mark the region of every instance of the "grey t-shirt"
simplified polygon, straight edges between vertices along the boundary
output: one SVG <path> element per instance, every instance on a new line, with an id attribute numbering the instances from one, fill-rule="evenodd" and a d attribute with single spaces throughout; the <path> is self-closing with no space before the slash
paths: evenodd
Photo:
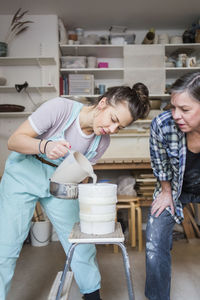
<path id="1" fill-rule="evenodd" d="M 62 131 L 66 124 L 70 116 L 72 108 L 74 101 L 69 99 L 57 97 L 44 103 L 28 118 L 31 125 L 34 130 L 38 135 L 38 138 L 48 139 L 56 135 Z M 79 118 L 79 114 L 78 116 L 69 128 L 65 132 L 65 138 L 70 144 L 72 149 L 80 152 L 84 155 L 95 137 L 95 134 L 88 135 L 84 134 L 80 127 Z M 109 145 L 110 141 L 109 135 L 103 135 L 97 149 L 97 155 L 90 161 L 94 164 L 103 154 L 106 150 Z"/>

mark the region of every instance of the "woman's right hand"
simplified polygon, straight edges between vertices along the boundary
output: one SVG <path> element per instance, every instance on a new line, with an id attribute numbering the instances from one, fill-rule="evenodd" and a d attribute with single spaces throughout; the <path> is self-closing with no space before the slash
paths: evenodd
<path id="1" fill-rule="evenodd" d="M 54 160 L 59 158 L 65 156 L 71 147 L 71 145 L 67 142 L 65 140 L 61 140 L 59 141 L 49 141 L 46 146 L 45 151 L 46 156 L 50 159 Z"/>

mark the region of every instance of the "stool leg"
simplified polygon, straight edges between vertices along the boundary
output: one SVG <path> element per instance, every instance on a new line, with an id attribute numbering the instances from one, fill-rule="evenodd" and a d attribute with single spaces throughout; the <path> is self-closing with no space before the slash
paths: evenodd
<path id="1" fill-rule="evenodd" d="M 136 246 L 136 229 L 135 214 L 135 205 L 132 201 L 131 204 L 131 224 L 132 222 L 131 227 L 131 246 L 134 247 Z"/>
<path id="2" fill-rule="evenodd" d="M 142 216 L 141 207 L 137 207 L 136 209 L 137 213 L 137 218 L 138 234 L 138 249 L 141 253 L 143 244 L 142 229 Z"/>
<path id="3" fill-rule="evenodd" d="M 114 253 L 118 253 L 118 247 L 115 243 L 113 246 L 113 251 Z M 115 222 L 118 222 L 117 217 L 118 217 L 117 213 L 118 215 L 118 209 L 116 206 L 116 215 Z"/>
<path id="4" fill-rule="evenodd" d="M 132 246 L 132 222 L 131 209 L 131 205 L 129 210 L 128 208 L 128 225 L 129 237 L 129 241 Z"/>
<path id="5" fill-rule="evenodd" d="M 130 270 L 130 266 L 128 254 L 126 250 L 126 248 L 123 243 L 120 242 L 115 244 L 119 245 L 122 251 L 124 264 L 126 277 L 128 289 L 129 296 L 129 300 L 135 300 L 133 288 L 131 274 Z"/>
<path id="6" fill-rule="evenodd" d="M 78 245 L 76 244 L 71 244 L 70 248 L 69 249 L 67 254 L 67 258 L 63 272 L 61 278 L 60 283 L 56 297 L 56 300 L 59 300 L 60 299 L 64 284 L 67 273 L 70 267 L 71 262 L 75 248 Z"/>

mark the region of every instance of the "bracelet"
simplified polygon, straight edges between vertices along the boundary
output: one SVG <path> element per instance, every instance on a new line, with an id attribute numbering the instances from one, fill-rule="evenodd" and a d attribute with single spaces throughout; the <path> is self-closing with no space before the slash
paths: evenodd
<path id="1" fill-rule="evenodd" d="M 40 155 L 41 154 L 43 154 L 45 153 L 42 153 L 40 147 L 43 140 L 44 139 L 40 139 L 39 145 L 38 146 Z"/>
<path id="2" fill-rule="evenodd" d="M 44 147 L 44 154 L 46 154 L 46 148 L 48 143 L 53 141 L 51 140 L 47 140 Z"/>

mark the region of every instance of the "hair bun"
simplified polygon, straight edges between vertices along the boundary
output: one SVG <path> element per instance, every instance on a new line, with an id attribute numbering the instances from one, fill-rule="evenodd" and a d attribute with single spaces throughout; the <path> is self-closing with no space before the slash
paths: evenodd
<path id="1" fill-rule="evenodd" d="M 141 102 L 143 109 L 141 109 L 140 119 L 141 118 L 146 118 L 149 112 L 150 108 L 149 95 L 149 91 L 146 85 L 140 82 L 139 82 L 135 84 L 134 84 L 132 88 L 136 93 L 140 102 Z"/>
<path id="2" fill-rule="evenodd" d="M 132 88 L 133 89 L 140 95 L 138 96 L 142 96 L 149 97 L 149 91 L 147 87 L 147 86 L 140 82 L 139 82 L 135 84 L 134 84 Z"/>

